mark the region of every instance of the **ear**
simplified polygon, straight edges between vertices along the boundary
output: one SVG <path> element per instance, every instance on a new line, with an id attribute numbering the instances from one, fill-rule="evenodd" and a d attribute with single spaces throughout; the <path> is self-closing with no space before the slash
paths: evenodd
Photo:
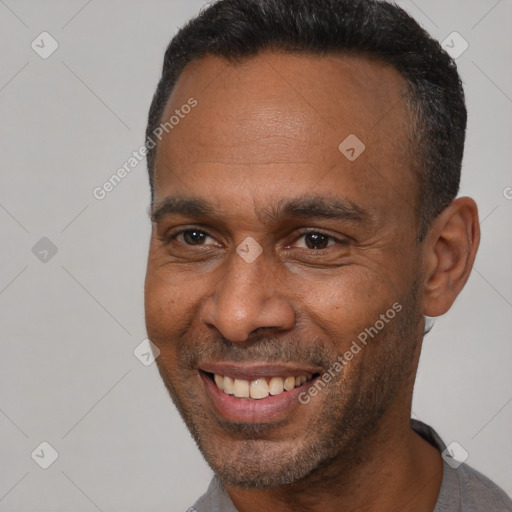
<path id="1" fill-rule="evenodd" d="M 429 230 L 424 241 L 423 315 L 433 317 L 440 316 L 448 311 L 467 281 L 475 259 L 480 239 L 480 230 L 476 203 L 470 197 L 463 197 L 457 199 L 444 209 L 434 221 Z"/>

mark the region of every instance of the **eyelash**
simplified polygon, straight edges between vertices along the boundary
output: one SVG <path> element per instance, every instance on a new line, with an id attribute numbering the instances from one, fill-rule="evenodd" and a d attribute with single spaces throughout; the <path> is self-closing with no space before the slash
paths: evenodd
<path id="1" fill-rule="evenodd" d="M 173 242 L 178 236 L 188 232 L 192 232 L 195 231 L 211 238 L 214 238 L 210 233 L 202 229 L 192 227 L 190 228 L 184 229 L 167 236 L 159 239 L 167 245 Z M 294 242 L 298 241 L 301 238 L 309 234 L 318 234 L 327 237 L 329 241 L 333 241 L 339 244 L 345 245 L 348 243 L 347 240 L 339 239 L 320 230 L 310 229 L 299 234 L 294 240 Z M 332 245 L 322 249 L 316 249 L 300 248 L 304 250 L 316 252 L 324 251 L 332 247 Z M 178 242 L 188 247 L 194 247 L 194 244 L 187 244 L 182 242 Z M 201 244 L 196 245 L 201 247 Z"/>

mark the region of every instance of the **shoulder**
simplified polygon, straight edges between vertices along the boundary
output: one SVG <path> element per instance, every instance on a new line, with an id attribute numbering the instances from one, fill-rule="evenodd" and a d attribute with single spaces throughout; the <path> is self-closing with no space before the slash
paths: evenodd
<path id="1" fill-rule="evenodd" d="M 213 477 L 207 490 L 196 502 L 193 506 L 189 508 L 186 512 L 237 512 L 227 492 L 217 477 Z"/>
<path id="2" fill-rule="evenodd" d="M 488 478 L 476 470 L 466 464 L 462 464 L 455 469 L 445 462 L 443 466 L 443 482 L 436 507 L 435 512 L 440 512 L 456 510 L 467 512 L 512 512 L 512 502 L 505 492 Z"/>
<path id="3" fill-rule="evenodd" d="M 464 464 L 456 470 L 463 469 L 460 475 L 461 485 L 461 490 L 463 498 L 463 510 L 465 510 L 464 503 L 475 506 L 475 510 L 498 511 L 512 511 L 512 501 L 502 489 L 489 479 L 478 471 L 465 464 Z"/>
<path id="4" fill-rule="evenodd" d="M 512 501 L 502 489 L 481 473 L 466 464 L 455 461 L 451 456 L 444 442 L 435 430 L 428 425 L 412 418 L 411 423 L 411 428 L 433 446 L 438 449 L 444 459 L 443 468 L 443 478 L 437 503 L 434 512 L 512 512 Z"/>

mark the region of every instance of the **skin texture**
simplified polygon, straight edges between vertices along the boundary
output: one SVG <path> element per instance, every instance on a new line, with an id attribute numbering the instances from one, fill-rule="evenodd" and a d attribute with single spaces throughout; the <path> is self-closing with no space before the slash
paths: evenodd
<path id="1" fill-rule="evenodd" d="M 183 72 L 167 105 L 165 120 L 192 97 L 199 103 L 159 144 L 156 161 L 153 224 L 146 280 L 146 322 L 149 337 L 161 351 L 157 363 L 165 385 L 209 464 L 223 481 L 236 507 L 242 512 L 257 510 L 399 510 L 432 511 L 443 479 L 441 455 L 409 428 L 412 393 L 424 329 L 423 315 L 439 316 L 448 310 L 467 280 L 479 242 L 477 207 L 470 198 L 458 198 L 434 220 L 422 243 L 418 241 L 419 220 L 414 213 L 420 186 L 412 170 L 415 152 L 407 147 L 408 112 L 402 94 L 404 81 L 391 67 L 358 57 L 264 53 L 235 65 L 213 55 L 192 62 Z M 403 308 L 307 405 L 296 403 L 287 413 L 269 421 L 233 421 L 224 417 L 213 404 L 199 370 L 210 364 L 231 364 L 247 368 L 257 364 L 280 363 L 291 369 L 310 368 L 323 375 L 366 327 L 372 326 L 396 302 Z M 199 199 L 212 206 L 208 213 L 193 211 L 177 214 L 163 208 L 170 196 Z M 342 201 L 352 213 L 345 218 L 312 217 L 306 213 L 321 201 Z M 337 147 L 351 133 L 365 143 L 365 149 L 355 161 L 349 161 Z M 263 249 L 257 259 L 249 264 L 235 250 L 249 236 Z M 295 199 L 309 199 L 309 206 L 301 213 L 280 215 L 278 206 Z"/>

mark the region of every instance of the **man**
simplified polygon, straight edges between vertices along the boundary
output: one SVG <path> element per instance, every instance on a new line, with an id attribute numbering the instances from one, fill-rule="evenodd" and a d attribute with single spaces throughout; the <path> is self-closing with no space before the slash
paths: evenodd
<path id="1" fill-rule="evenodd" d="M 150 109 L 147 136 L 153 226 L 146 281 L 146 319 L 148 335 L 160 351 L 158 368 L 171 396 L 215 476 L 206 494 L 192 508 L 198 511 L 441 511 L 512 510 L 511 500 L 489 480 L 464 464 L 455 469 L 440 456 L 445 446 L 430 426 L 410 420 L 413 386 L 427 317 L 446 313 L 469 277 L 479 242 L 478 213 L 472 198 L 457 198 L 466 124 L 463 90 L 453 60 L 404 11 L 391 4 L 369 0 L 222 0 L 209 6 L 174 37 L 165 54 L 163 73 Z"/>

